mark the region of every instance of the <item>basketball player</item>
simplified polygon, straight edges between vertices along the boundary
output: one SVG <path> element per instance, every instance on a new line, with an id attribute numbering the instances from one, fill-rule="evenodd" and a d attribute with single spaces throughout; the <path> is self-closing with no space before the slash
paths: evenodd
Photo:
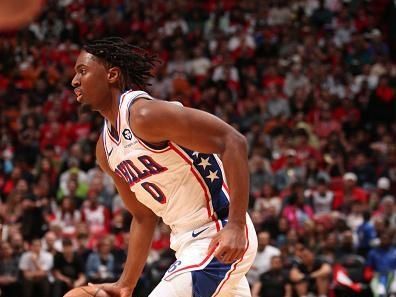
<path id="1" fill-rule="evenodd" d="M 245 276 L 255 258 L 257 241 L 253 225 L 246 213 L 248 197 L 248 179 L 247 146 L 245 138 L 229 125 L 208 113 L 152 98 L 148 93 L 136 89 L 143 88 L 157 59 L 143 50 L 130 45 L 118 38 L 107 38 L 87 44 L 78 57 L 75 67 L 76 73 L 72 82 L 78 102 L 101 113 L 105 120 L 103 131 L 96 148 L 97 160 L 102 169 L 111 176 L 127 208 L 133 216 L 130 233 L 128 255 L 123 273 L 117 283 L 100 285 L 112 296 L 130 297 L 138 280 L 147 258 L 158 216 L 171 227 L 171 248 L 176 251 L 176 262 L 172 264 L 160 283 L 151 293 L 150 297 L 168 297 L 251 296 Z"/>

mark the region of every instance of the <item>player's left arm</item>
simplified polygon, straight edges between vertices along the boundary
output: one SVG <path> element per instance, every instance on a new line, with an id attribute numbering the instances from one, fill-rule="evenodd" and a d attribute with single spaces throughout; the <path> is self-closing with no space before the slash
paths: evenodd
<path id="1" fill-rule="evenodd" d="M 218 246 L 214 255 L 222 262 L 229 263 L 243 256 L 246 244 L 246 214 L 249 192 L 249 177 L 247 151 L 247 143 L 245 137 L 232 127 L 218 118 L 206 112 L 169 103 L 164 101 L 138 99 L 130 108 L 130 125 L 135 135 L 147 142 L 155 144 L 167 141 L 171 141 L 186 148 L 203 153 L 218 153 L 223 163 L 230 192 L 230 198 L 229 221 L 225 228 L 214 237 L 208 249 L 212 250 Z"/>

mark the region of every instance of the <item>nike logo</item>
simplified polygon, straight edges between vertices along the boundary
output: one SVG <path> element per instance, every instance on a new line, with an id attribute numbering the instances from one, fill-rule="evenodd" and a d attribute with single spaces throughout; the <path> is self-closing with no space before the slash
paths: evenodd
<path id="1" fill-rule="evenodd" d="M 209 228 L 210 227 L 207 227 L 198 232 L 195 232 L 195 229 L 192 233 L 192 237 L 196 238 L 194 237 L 196 237 Z"/>
<path id="2" fill-rule="evenodd" d="M 112 153 L 114 148 L 113 148 L 109 151 L 108 155 L 109 157 Z"/>

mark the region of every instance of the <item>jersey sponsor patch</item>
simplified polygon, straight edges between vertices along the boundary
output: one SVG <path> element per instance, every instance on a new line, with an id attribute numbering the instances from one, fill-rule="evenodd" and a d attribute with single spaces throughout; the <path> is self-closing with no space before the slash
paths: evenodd
<path id="1" fill-rule="evenodd" d="M 133 137 L 133 135 L 130 129 L 126 128 L 127 129 L 124 129 L 122 133 L 123 137 L 127 140 L 131 140 Z"/>

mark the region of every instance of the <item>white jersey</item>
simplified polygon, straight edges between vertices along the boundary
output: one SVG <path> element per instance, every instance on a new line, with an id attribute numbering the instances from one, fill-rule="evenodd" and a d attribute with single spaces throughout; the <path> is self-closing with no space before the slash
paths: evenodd
<path id="1" fill-rule="evenodd" d="M 128 91 L 121 95 L 119 102 L 119 111 L 115 131 L 111 131 L 111 126 L 105 121 L 103 135 L 103 143 L 110 168 L 127 182 L 139 201 L 149 208 L 172 228 L 172 236 L 189 231 L 212 222 L 216 224 L 218 231 L 221 227 L 221 220 L 228 217 L 229 197 L 221 160 L 215 155 L 191 151 L 172 142 L 168 142 L 162 147 L 154 147 L 145 143 L 134 134 L 129 124 L 130 117 L 129 109 L 134 100 L 141 98 L 154 99 L 144 91 Z"/>
<path id="2" fill-rule="evenodd" d="M 106 121 L 104 125 L 103 138 L 104 148 L 110 168 L 127 182 L 139 201 L 150 209 L 171 227 L 171 248 L 176 251 L 176 260 L 168 269 L 159 285 L 155 288 L 149 297 L 182 297 L 189 296 L 216 297 L 233 296 L 244 297 L 251 296 L 249 287 L 244 276 L 253 263 L 257 249 L 257 240 L 253 224 L 247 214 L 246 241 L 245 251 L 242 257 L 231 264 L 220 263 L 214 256 L 214 251 L 208 254 L 208 247 L 212 239 L 227 223 L 229 203 L 229 197 L 223 167 L 219 158 L 213 154 L 206 154 L 190 150 L 169 141 L 161 147 L 153 147 L 135 136 L 129 124 L 130 117 L 129 108 L 137 98 L 154 99 L 144 91 L 128 91 L 121 95 L 119 102 L 119 109 L 116 125 L 113 129 Z"/>

